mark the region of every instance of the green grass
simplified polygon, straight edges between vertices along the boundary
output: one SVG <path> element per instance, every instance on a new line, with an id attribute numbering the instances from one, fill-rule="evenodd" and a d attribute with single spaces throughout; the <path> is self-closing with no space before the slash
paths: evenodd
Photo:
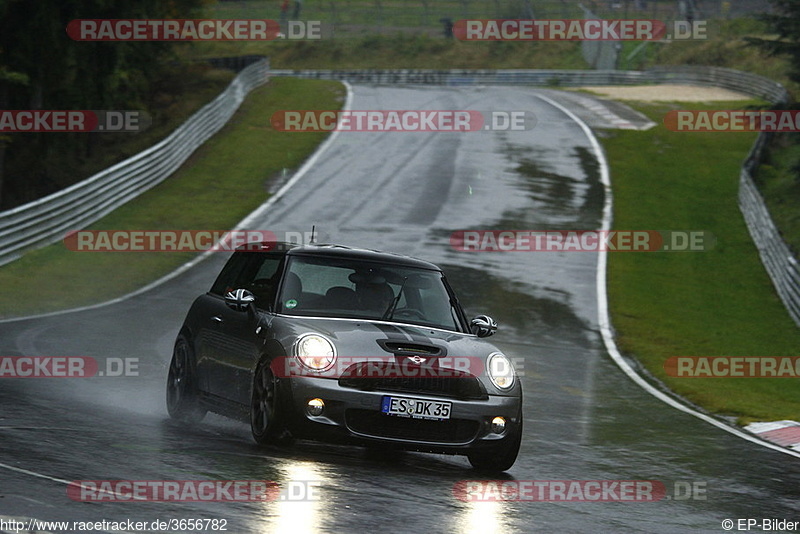
<path id="1" fill-rule="evenodd" d="M 464 42 L 443 37 L 438 21 L 441 15 L 425 15 L 424 0 L 398 0 L 393 2 L 365 0 L 331 2 L 305 0 L 302 20 L 321 20 L 326 23 L 345 20 L 353 24 L 363 24 L 363 31 L 345 31 L 341 28 L 321 41 L 217 42 L 198 42 L 183 50 L 187 57 L 194 58 L 259 54 L 269 56 L 274 68 L 310 69 L 417 68 L 445 69 L 456 68 L 491 69 L 519 68 L 558 69 L 587 69 L 579 42 Z M 618 68 L 623 69 L 645 69 L 661 65 L 691 65 L 724 67 L 742 70 L 771 78 L 783 84 L 795 95 L 800 91 L 800 85 L 789 80 L 787 59 L 783 57 L 768 57 L 761 49 L 745 44 L 744 37 L 770 37 L 766 26 L 753 18 L 741 18 L 727 20 L 708 20 L 707 39 L 665 42 L 623 42 Z M 209 6 L 209 14 L 222 17 L 277 17 L 277 3 L 251 1 L 231 3 L 219 3 Z M 461 11 L 468 5 L 469 16 L 457 12 L 453 18 L 497 18 L 495 2 L 431 2 L 429 11 Z M 393 32 L 380 32 L 375 13 L 378 5 L 383 6 L 384 14 L 397 11 L 397 16 L 384 16 L 384 25 Z M 555 10 L 552 18 L 569 18 L 576 15 Z M 331 10 L 334 4 L 336 16 Z"/>
<path id="2" fill-rule="evenodd" d="M 528 2 L 517 0 L 304 0 L 299 20 L 318 20 L 334 26 L 336 38 L 402 30 L 408 32 L 442 35 L 441 19 L 447 17 L 454 21 L 461 19 L 501 19 L 512 18 L 561 19 L 580 19 L 585 15 L 580 2 L 561 0 L 539 0 Z M 592 9 L 596 17 L 610 19 L 626 19 L 635 18 L 673 21 L 679 19 L 679 8 L 675 0 L 650 0 L 644 10 L 635 9 L 632 2 L 622 2 L 620 8 L 611 7 L 616 2 L 595 2 L 590 0 L 581 4 Z M 276 0 L 241 0 L 234 2 L 210 2 L 206 8 L 207 16 L 214 18 L 263 18 L 279 20 L 281 2 Z M 722 15 L 718 5 L 706 1 L 703 11 L 713 19 Z M 293 2 L 291 2 L 288 17 L 293 19 Z"/>
<path id="3" fill-rule="evenodd" d="M 252 54 L 269 56 L 272 66 L 281 69 L 387 69 L 412 68 L 445 69 L 457 68 L 478 69 L 534 68 L 539 69 L 588 69 L 587 62 L 582 58 L 580 42 L 465 42 L 444 38 L 438 33 L 402 32 L 388 34 L 365 34 L 346 39 L 335 38 L 318 41 L 222 42 L 198 42 L 182 49 L 183 56 L 191 59 Z M 682 65 L 714 66 L 738 69 L 768 77 L 785 85 L 792 94 L 798 94 L 800 86 L 788 78 L 789 63 L 785 57 L 767 57 L 762 51 L 745 43 L 743 38 L 747 36 L 764 37 L 766 30 L 761 23 L 752 19 L 734 19 L 727 21 L 709 21 L 709 37 L 705 40 L 674 41 L 670 43 L 652 42 L 624 42 L 619 65 L 620 69 L 646 69 L 657 66 Z M 637 48 L 637 53 L 628 59 Z"/>
<path id="4" fill-rule="evenodd" d="M 345 40 L 248 42 L 199 42 L 182 52 L 189 58 L 218 57 L 257 54 L 269 56 L 273 69 L 389 69 L 412 68 L 445 69 L 459 68 L 488 69 L 518 68 L 561 69 L 584 69 L 589 68 L 581 55 L 580 43 L 574 42 L 465 42 L 434 36 L 398 33 L 390 35 L 367 35 Z"/>
<path id="5" fill-rule="evenodd" d="M 344 101 L 344 88 L 337 82 L 288 79 L 276 79 L 251 94 L 225 128 L 200 148 L 178 172 L 161 184 L 114 211 L 89 228 L 97 230 L 189 229 L 228 230 L 268 198 L 267 188 L 272 178 L 281 172 L 298 168 L 325 137 L 327 133 L 280 133 L 271 128 L 269 119 L 278 109 L 339 109 Z M 108 300 L 139 288 L 171 271 L 192 257 L 192 253 L 162 252 L 72 252 L 60 242 L 27 254 L 20 259 L 0 268 L 0 287 L 6 288 L 0 295 L 0 318 L 68 308 Z"/>
<path id="6" fill-rule="evenodd" d="M 455 21 L 461 19 L 484 19 L 515 18 L 523 15 L 523 5 L 516 0 L 482 0 L 476 1 L 466 0 L 304 0 L 299 20 L 318 20 L 334 26 L 337 38 L 368 33 L 372 34 L 401 29 L 410 32 L 425 32 L 442 35 L 441 18 L 447 17 Z M 253 18 L 280 19 L 280 2 L 272 0 L 250 0 L 233 2 L 217 2 L 208 6 L 208 15 L 213 18 Z M 561 2 L 557 1 L 536 2 L 535 13 L 538 18 L 581 18 L 582 11 L 575 2 Z M 292 17 L 294 2 L 290 2 L 288 17 Z"/>
<path id="7" fill-rule="evenodd" d="M 755 138 L 755 133 L 685 133 L 667 131 L 661 122 L 666 111 L 681 106 L 634 104 L 660 125 L 648 131 L 613 131 L 602 141 L 609 159 L 614 199 L 614 227 L 619 229 L 708 230 L 717 237 L 716 247 L 708 251 L 610 254 L 608 278 L 610 312 L 621 350 L 639 359 L 654 375 L 679 394 L 714 412 L 737 417 L 741 423 L 757 420 L 800 419 L 800 389 L 796 379 L 750 378 L 668 378 L 662 366 L 670 356 L 798 356 L 800 333 L 780 301 L 760 261 L 737 204 L 739 168 Z M 722 103 L 717 109 L 736 109 L 754 102 Z M 697 109 L 715 109 L 710 106 L 691 106 Z"/>

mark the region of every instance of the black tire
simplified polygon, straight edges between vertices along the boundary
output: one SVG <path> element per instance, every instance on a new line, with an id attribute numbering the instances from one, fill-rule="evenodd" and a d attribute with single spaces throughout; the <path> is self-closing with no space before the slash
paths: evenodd
<path id="1" fill-rule="evenodd" d="M 168 412 L 171 418 L 188 423 L 196 423 L 202 420 L 206 414 L 206 410 L 200 404 L 198 391 L 194 369 L 194 360 L 190 344 L 184 336 L 180 335 L 176 341 L 169 369 L 166 392 L 166 402 Z"/>
<path id="2" fill-rule="evenodd" d="M 520 414 L 518 428 L 515 436 L 509 441 L 503 443 L 499 446 L 478 452 L 469 453 L 468 458 L 471 465 L 477 470 L 488 472 L 501 472 L 506 471 L 512 467 L 515 462 L 519 452 L 523 430 L 523 421 Z"/>
<path id="3" fill-rule="evenodd" d="M 287 442 L 289 438 L 285 425 L 285 416 L 280 408 L 279 399 L 279 390 L 277 380 L 268 361 L 262 361 L 257 367 L 254 377 L 251 399 L 250 415 L 251 431 L 256 442 L 261 445 L 273 445 Z"/>

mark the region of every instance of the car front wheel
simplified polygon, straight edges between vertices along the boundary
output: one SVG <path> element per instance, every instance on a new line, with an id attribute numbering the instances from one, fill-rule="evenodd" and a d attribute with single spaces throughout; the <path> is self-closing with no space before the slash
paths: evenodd
<path id="1" fill-rule="evenodd" d="M 190 345 L 187 339 L 181 335 L 176 341 L 168 373 L 166 397 L 167 410 L 171 418 L 190 423 L 200 422 L 206 414 L 206 410 L 201 407 L 198 396 L 196 378 L 193 369 L 193 362 Z"/>
<path id="2" fill-rule="evenodd" d="M 276 443 L 286 437 L 286 433 L 282 415 L 279 410 L 277 381 L 268 361 L 260 363 L 255 373 L 252 394 L 250 413 L 251 431 L 256 442 L 263 445 Z"/>

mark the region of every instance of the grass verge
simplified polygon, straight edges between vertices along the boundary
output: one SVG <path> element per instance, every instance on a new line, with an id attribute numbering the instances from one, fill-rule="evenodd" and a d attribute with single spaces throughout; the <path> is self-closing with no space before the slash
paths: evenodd
<path id="1" fill-rule="evenodd" d="M 355 38 L 312 41 L 226 42 L 199 42 L 184 51 L 185 57 L 192 59 L 257 54 L 269 56 L 272 68 L 281 69 L 461 69 L 488 68 L 587 69 L 587 62 L 582 58 L 580 42 L 520 42 L 504 41 L 482 42 L 466 42 L 440 37 L 397 33 L 388 35 L 366 35 Z"/>
<path id="2" fill-rule="evenodd" d="M 800 332 L 782 305 L 760 261 L 737 204 L 739 168 L 756 136 L 750 133 L 680 133 L 667 130 L 660 121 L 672 105 L 636 103 L 632 106 L 647 114 L 658 126 L 648 131 L 612 131 L 602 142 L 608 155 L 614 198 L 614 227 L 619 229 L 670 230 L 707 230 L 718 239 L 714 249 L 701 252 L 665 252 L 610 254 L 608 276 L 609 304 L 619 346 L 624 353 L 637 357 L 651 373 L 677 393 L 716 413 L 737 418 L 742 425 L 755 420 L 800 419 L 800 391 L 794 378 L 676 378 L 667 376 L 662 365 L 670 356 L 798 356 Z M 718 106 L 691 106 L 697 109 L 740 109 L 755 102 L 725 103 Z"/>
<path id="3" fill-rule="evenodd" d="M 276 79 L 251 93 L 225 128 L 196 151 L 182 168 L 166 181 L 121 207 L 88 228 L 94 230 L 162 230 L 185 229 L 222 230 L 231 228 L 268 198 L 267 188 L 272 178 L 285 170 L 298 168 L 328 133 L 297 134 L 277 132 L 270 127 L 269 119 L 278 109 L 339 109 L 344 101 L 344 87 L 337 82 L 310 80 Z M 0 268 L 0 286 L 7 289 L 0 293 L 0 317 L 19 316 L 74 307 L 102 301 L 126 294 L 168 273 L 193 257 L 194 253 L 170 252 L 71 252 L 61 242 L 27 254 L 16 261 Z"/>

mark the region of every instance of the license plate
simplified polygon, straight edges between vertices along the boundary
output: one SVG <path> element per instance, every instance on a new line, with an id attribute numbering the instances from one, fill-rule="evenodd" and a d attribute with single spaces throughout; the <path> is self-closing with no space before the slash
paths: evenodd
<path id="1" fill-rule="evenodd" d="M 419 419 L 442 420 L 450 418 L 451 408 L 451 402 L 436 401 L 404 397 L 384 396 L 382 400 L 382 407 L 381 411 L 387 415 L 391 415 Z"/>

